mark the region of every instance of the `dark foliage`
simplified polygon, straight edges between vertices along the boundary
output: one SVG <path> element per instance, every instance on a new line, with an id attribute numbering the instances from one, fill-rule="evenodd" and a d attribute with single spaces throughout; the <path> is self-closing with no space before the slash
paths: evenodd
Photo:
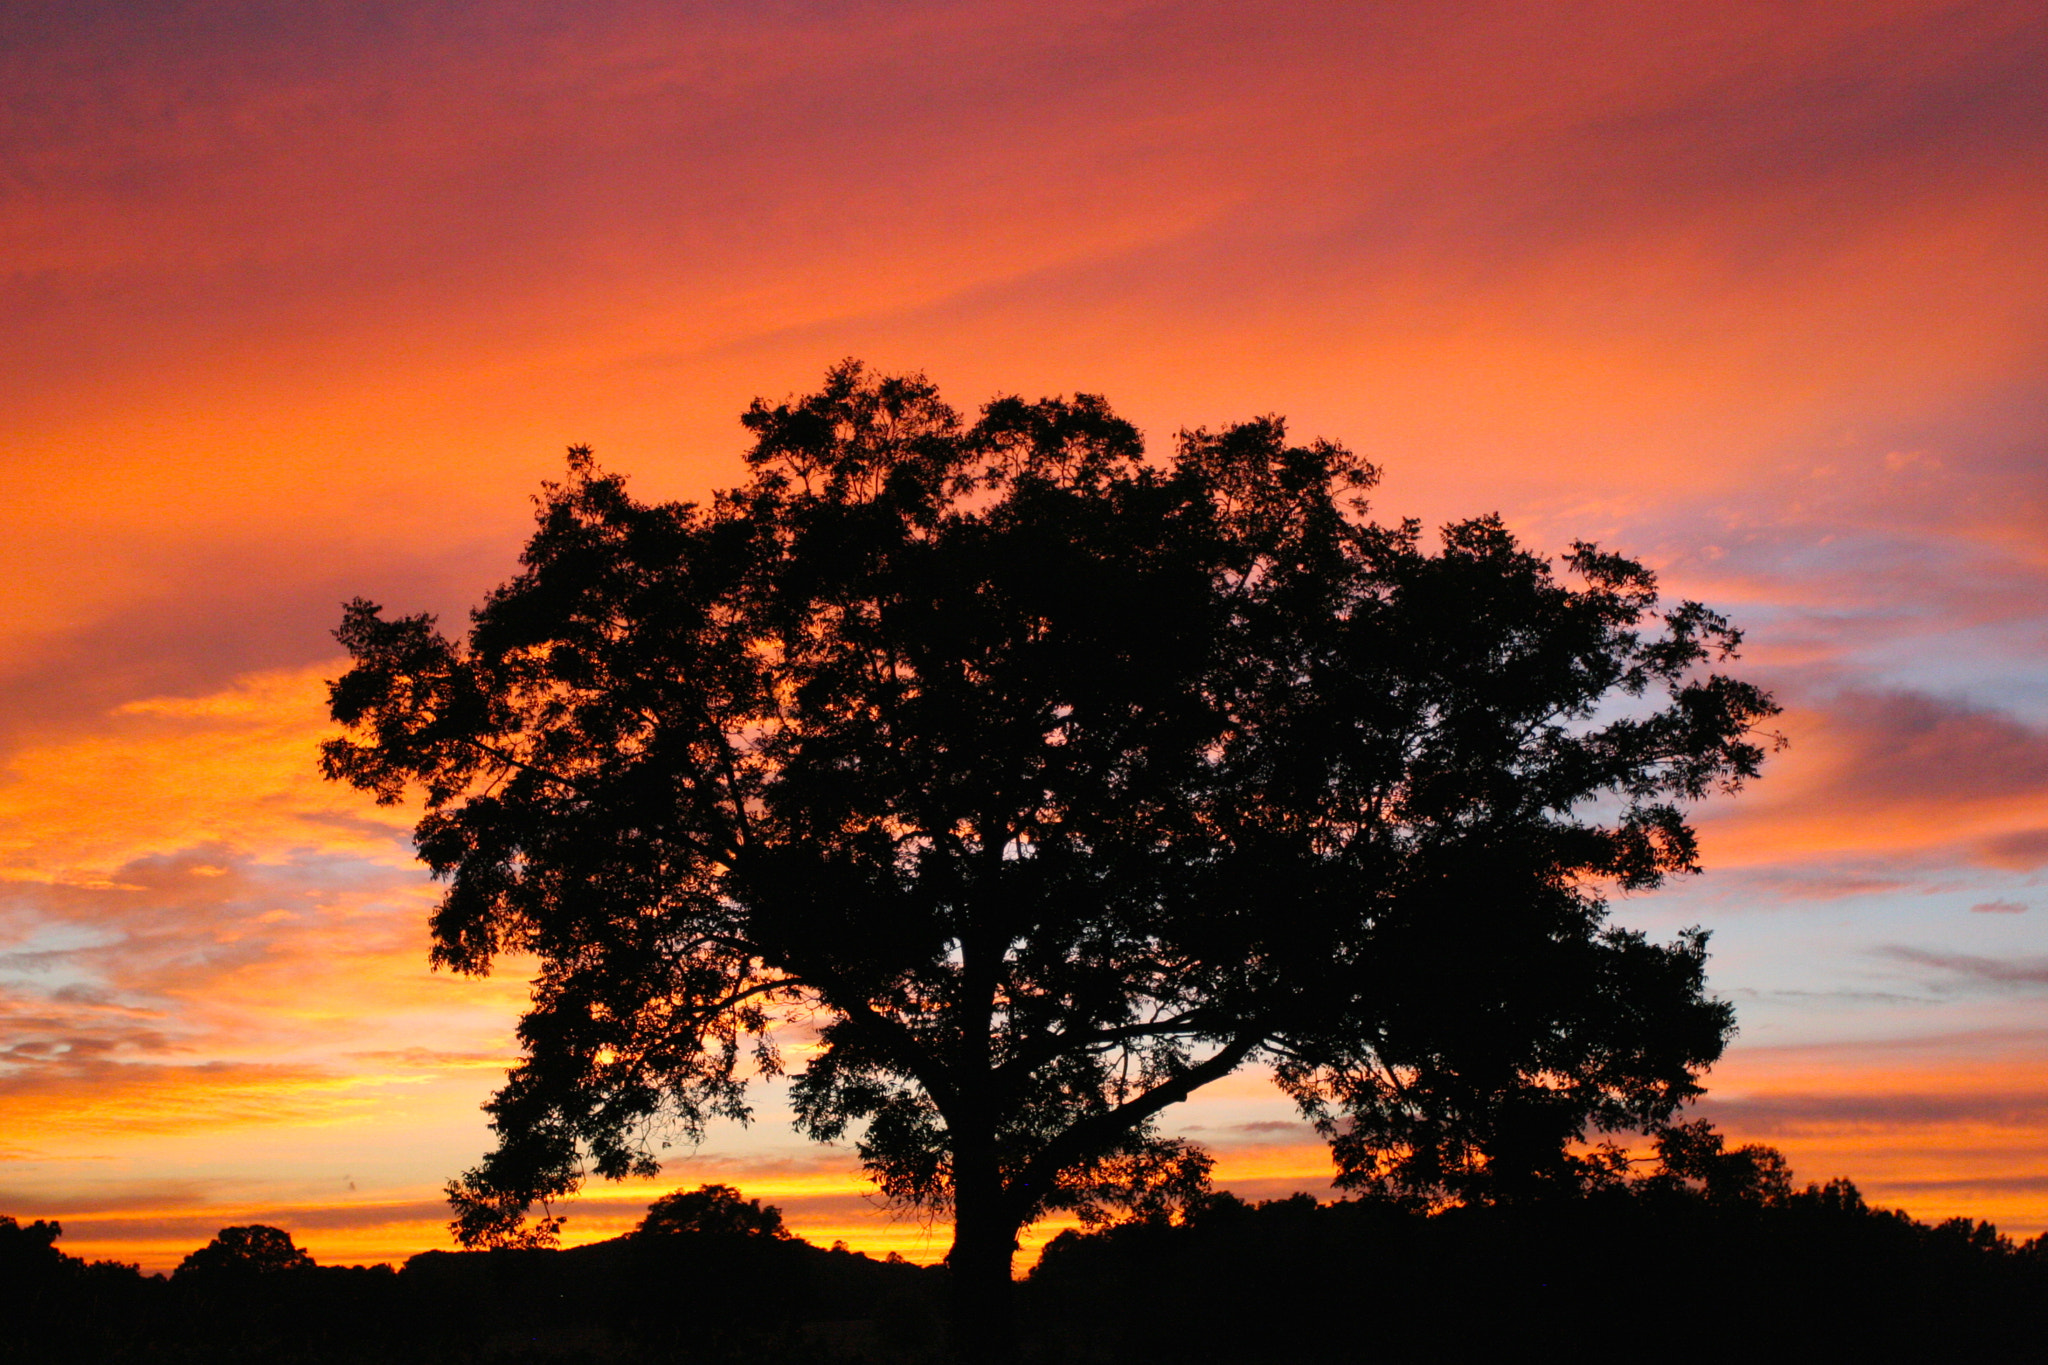
<path id="1" fill-rule="evenodd" d="M 746 1080 L 779 1070 L 777 1020 L 807 1023 L 819 1045 L 791 1085 L 800 1127 L 819 1139 L 849 1138 L 886 1196 L 951 1215 L 955 1277 L 998 1316 L 1017 1230 L 1051 1210 L 1150 1219 L 1202 1195 L 1207 1155 L 1156 1130 L 1156 1116 L 1200 1087 L 1258 1060 L 1328 1133 L 1348 1184 L 1430 1201 L 1526 1199 L 1586 1178 L 1572 1145 L 1589 1131 L 1657 1125 L 1693 1096 L 1731 1027 L 1728 1007 L 1703 994 L 1704 934 L 1661 945 L 1606 924 L 1603 888 L 1647 888 L 1695 864 L 1682 804 L 1756 774 L 1769 697 L 1714 670 L 1740 636 L 1698 603 L 1664 603 L 1643 565 L 1580 543 L 1556 567 L 1489 517 L 1448 525 L 1432 550 L 1416 524 L 1374 525 L 1360 500 L 1377 471 L 1335 444 L 1291 445 L 1278 419 L 1182 434 L 1169 462 L 1147 464 L 1137 433 L 1098 398 L 995 401 L 969 425 L 921 378 L 875 378 L 849 362 L 815 396 L 749 411 L 751 481 L 702 506 L 640 503 L 581 449 L 543 498 L 521 573 L 478 607 L 465 640 L 357 601 L 337 632 L 355 664 L 334 686 L 325 772 L 391 801 L 421 793 L 418 850 L 448 888 L 432 924 L 437 963 L 481 974 L 506 950 L 539 956 L 521 1063 L 489 1107 L 500 1146 L 449 1189 L 465 1245 L 545 1245 L 554 1226 L 527 1213 L 585 1178 L 653 1172 L 664 1136 L 694 1137 L 711 1116 L 747 1117 Z"/>
<path id="2" fill-rule="evenodd" d="M 1380 1197 L 1321 1205 L 1306 1196 L 1251 1205 L 1223 1193 L 1200 1198 L 1174 1222 L 1163 1217 L 1056 1238 L 1023 1288 L 1023 1355 L 1035 1365 L 1197 1365 L 1320 1360 L 1408 1362 L 1603 1356 L 1615 1342 L 1661 1361 L 2035 1359 L 2048 1328 L 2048 1235 L 2017 1246 L 1987 1224 L 1960 1219 L 1932 1226 L 1868 1205 L 1848 1181 L 1795 1188 L 1781 1155 L 1766 1147 L 1727 1149 L 1704 1125 L 1690 1125 L 1663 1144 L 1657 1168 L 1573 1195 L 1464 1206 L 1432 1214 Z M 708 1365 L 763 1360 L 910 1365 L 942 1359 L 946 1273 L 731 1228 L 634 1236 L 571 1250 L 519 1249 L 417 1255 L 402 1270 L 301 1266 L 281 1275 L 140 1277 L 131 1266 L 87 1265 L 53 1249 L 57 1226 L 0 1220 L 0 1360 L 65 1362 L 301 1362 L 305 1365 L 524 1362 Z"/>
<path id="3" fill-rule="evenodd" d="M 174 1273 L 174 1278 L 237 1279 L 257 1275 L 284 1273 L 311 1268 L 314 1263 L 310 1255 L 294 1244 L 285 1230 L 265 1225 L 224 1227 L 209 1244 L 187 1256 Z"/>
<path id="4" fill-rule="evenodd" d="M 562 1251 L 517 1249 L 416 1255 L 403 1269 L 298 1265 L 282 1273 L 139 1275 L 133 1266 L 88 1264 L 51 1249 L 57 1226 L 0 1220 L 0 1300 L 8 1330 L 0 1333 L 0 1360 L 98 1364 L 273 1362 L 315 1365 L 637 1361 L 699 1365 L 791 1359 L 831 1363 L 937 1360 L 941 1338 L 937 1271 L 816 1247 L 787 1237 L 679 1230 Z"/>
<path id="5" fill-rule="evenodd" d="M 1064 1365 L 1165 1365 L 1169 1362 L 1425 1361 L 1544 1359 L 1635 1354 L 1668 1361 L 2004 1360 L 2037 1359 L 2048 1334 L 2048 1236 L 2016 1246 L 1989 1225 L 1960 1218 L 1934 1227 L 1866 1204 L 1847 1180 L 1793 1191 L 1781 1155 L 1751 1147 L 1649 1178 L 1568 1197 L 1454 1208 L 1431 1216 L 1382 1198 L 1321 1205 L 1306 1196 L 1254 1205 L 1216 1195 L 1175 1226 L 1161 1221 L 1054 1239 L 1024 1290 L 1035 1358 Z"/>
<path id="6" fill-rule="evenodd" d="M 88 1262 L 65 1254 L 54 1247 L 63 1230 L 57 1222 L 40 1220 L 24 1225 L 12 1217 L 0 1216 L 0 1360 L 115 1360 L 132 1343 L 149 1340 L 162 1309 L 164 1281 L 142 1277 L 135 1266 L 112 1262 Z"/>
<path id="7" fill-rule="evenodd" d="M 677 1191 L 656 1200 L 632 1235 L 641 1238 L 704 1233 L 712 1236 L 788 1238 L 779 1208 L 743 1198 L 738 1190 L 723 1184 L 705 1184 L 693 1191 Z"/>

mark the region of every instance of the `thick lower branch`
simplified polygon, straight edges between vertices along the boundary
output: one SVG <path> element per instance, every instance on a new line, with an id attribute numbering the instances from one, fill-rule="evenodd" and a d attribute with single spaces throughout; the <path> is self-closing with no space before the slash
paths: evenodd
<path id="1" fill-rule="evenodd" d="M 1125 1103 L 1079 1121 L 1048 1143 L 1026 1166 L 1011 1186 L 1015 1197 L 1036 1203 L 1049 1190 L 1059 1173 L 1111 1147 L 1117 1139 L 1172 1104 L 1183 1101 L 1197 1089 L 1234 1071 L 1262 1044 L 1263 1035 L 1245 1035 L 1235 1039 L 1211 1057 Z"/>

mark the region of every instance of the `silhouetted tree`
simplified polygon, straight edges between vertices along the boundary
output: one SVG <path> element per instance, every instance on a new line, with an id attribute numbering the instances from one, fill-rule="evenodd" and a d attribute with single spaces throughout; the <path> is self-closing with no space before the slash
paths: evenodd
<path id="1" fill-rule="evenodd" d="M 1710 669 L 1739 643 L 1728 622 L 1696 603 L 1664 604 L 1642 565 L 1579 543 L 1556 569 L 1489 517 L 1448 525 L 1432 550 L 1416 524 L 1373 525 L 1361 500 L 1377 471 L 1338 445 L 1290 445 L 1277 418 L 1183 434 L 1169 463 L 1147 464 L 1137 432 L 1097 398 L 993 401 L 968 425 L 920 378 L 874 378 L 849 361 L 814 396 L 749 410 L 751 480 L 703 505 L 638 502 L 581 447 L 543 497 L 521 572 L 477 608 L 466 643 L 358 599 L 337 631 L 355 666 L 332 687 L 332 715 L 353 732 L 324 746 L 323 770 L 391 802 L 423 792 L 418 850 L 449 887 L 433 920 L 435 962 L 480 975 L 502 951 L 539 957 L 522 1061 L 489 1107 L 500 1146 L 450 1188 L 465 1243 L 517 1237 L 527 1208 L 580 1182 L 657 1170 L 655 1138 L 746 1115 L 746 1078 L 779 1070 L 775 1021 L 801 1015 L 817 1042 L 791 1087 L 799 1126 L 822 1141 L 849 1137 L 887 1197 L 951 1214 L 963 1351 L 997 1352 L 1017 1231 L 1050 1210 L 1156 1208 L 1202 1188 L 1206 1157 L 1154 1124 L 1195 1089 L 1259 1061 L 1329 1134 L 1345 1180 L 1443 1198 L 1500 1198 L 1579 1177 L 1568 1148 L 1589 1130 L 1660 1123 L 1690 1097 L 1729 1031 L 1729 1008 L 1703 994 L 1704 933 L 1661 946 L 1604 923 L 1603 887 L 1648 888 L 1696 863 L 1681 804 L 1754 775 L 1768 695 Z"/>
<path id="2" fill-rule="evenodd" d="M 1717 1205 L 1777 1205 L 1792 1196 L 1791 1171 L 1781 1151 L 1763 1144 L 1748 1144 L 1729 1151 L 1724 1138 L 1705 1120 L 1668 1126 L 1654 1137 L 1658 1168 L 1638 1183 L 1643 1192 L 1683 1188 Z"/>
<path id="3" fill-rule="evenodd" d="M 88 1262 L 60 1251 L 55 1245 L 63 1230 L 57 1221 L 36 1220 L 24 1224 L 9 1216 L 0 1216 L 0 1361 L 67 1362 L 141 1358 L 121 1350 L 134 1325 L 162 1305 L 154 1292 L 164 1287 L 159 1276 L 144 1280 L 135 1265 L 110 1261 Z"/>
<path id="4" fill-rule="evenodd" d="M 69 1259 L 53 1245 L 62 1235 L 62 1225 L 53 1220 L 37 1220 L 24 1225 L 11 1216 L 0 1216 L 0 1272 L 9 1278 L 25 1278 L 49 1273 Z"/>
<path id="5" fill-rule="evenodd" d="M 784 1227 L 780 1208 L 741 1198 L 741 1192 L 725 1184 L 705 1184 L 692 1191 L 677 1190 L 654 1201 L 632 1235 L 647 1237 L 690 1233 L 787 1239 L 790 1235 Z"/>
<path id="6" fill-rule="evenodd" d="M 267 1225 L 223 1227 L 211 1242 L 186 1256 L 174 1272 L 174 1278 L 201 1276 L 246 1276 L 309 1269 L 315 1264 L 310 1254 L 295 1245 L 287 1231 Z"/>

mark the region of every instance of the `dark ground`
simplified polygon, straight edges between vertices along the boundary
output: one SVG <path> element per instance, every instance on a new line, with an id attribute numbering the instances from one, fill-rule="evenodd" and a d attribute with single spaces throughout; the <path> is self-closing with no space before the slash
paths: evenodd
<path id="1" fill-rule="evenodd" d="M 1428 1217 L 1368 1200 L 1319 1205 L 1305 1197 L 1253 1206 L 1219 1195 L 1181 1225 L 1138 1225 L 1057 1239 L 1018 1294 L 1024 1360 L 1038 1365 L 1557 1358 L 1692 1360 L 2048 1360 L 2048 1245 L 2016 1244 L 1964 1219 L 1934 1227 L 1866 1206 L 1845 1182 L 1762 1201 L 1715 1202 L 1686 1189 L 1587 1196 L 1516 1208 L 1470 1208 Z M 566 1251 L 427 1252 L 398 1269 L 337 1267 L 145 1277 L 125 1266 L 64 1257 L 43 1225 L 0 1224 L 0 1359 L 63 1362 L 522 1362 L 933 1361 L 943 1357 L 944 1272 L 774 1238 L 695 1233 L 618 1240 Z"/>

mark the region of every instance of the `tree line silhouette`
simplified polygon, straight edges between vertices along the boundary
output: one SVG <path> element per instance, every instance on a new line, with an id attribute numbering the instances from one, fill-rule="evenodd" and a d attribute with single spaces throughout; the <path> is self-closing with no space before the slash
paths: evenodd
<path id="1" fill-rule="evenodd" d="M 1959 1218 L 1932 1225 L 1868 1204 L 1846 1179 L 1797 1187 L 1781 1154 L 1765 1146 L 1728 1147 L 1704 1123 L 1669 1129 L 1642 1173 L 1617 1160 L 1591 1163 L 1578 1189 L 1435 1209 L 1378 1194 L 1321 1203 L 1306 1195 L 1253 1204 L 1213 1189 L 1168 1212 L 1057 1236 L 1019 1289 L 1019 1357 L 1046 1365 L 1146 1365 L 1150 1362 L 1413 1361 L 1643 1350 L 1669 1360 L 2029 1358 L 2048 1332 L 2048 1234 L 2018 1243 L 1987 1223 Z M 320 1266 L 277 1227 L 228 1227 L 166 1277 L 62 1253 L 57 1223 L 0 1218 L 0 1359 L 63 1362 L 674 1362 L 935 1362 L 949 1358 L 947 1270 L 815 1246 L 788 1233 L 778 1209 L 712 1184 L 662 1197 L 630 1235 L 581 1247 L 420 1253 L 402 1266 Z"/>

